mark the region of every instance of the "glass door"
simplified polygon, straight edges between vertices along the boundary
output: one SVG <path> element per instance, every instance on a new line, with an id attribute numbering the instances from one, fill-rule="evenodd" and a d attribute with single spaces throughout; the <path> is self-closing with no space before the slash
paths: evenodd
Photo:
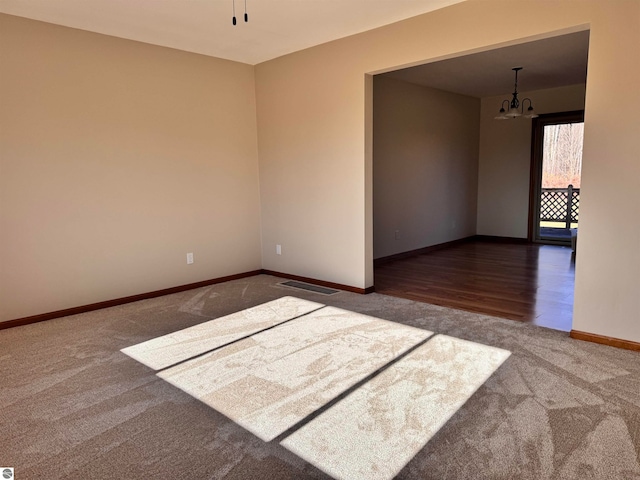
<path id="1" fill-rule="evenodd" d="M 580 183 L 582 164 L 582 152 L 584 128 L 583 112 L 569 112 L 569 113 L 542 115 L 534 120 L 532 140 L 533 141 L 532 182 L 530 196 L 530 240 L 543 243 L 570 245 L 577 235 L 579 217 Z"/>

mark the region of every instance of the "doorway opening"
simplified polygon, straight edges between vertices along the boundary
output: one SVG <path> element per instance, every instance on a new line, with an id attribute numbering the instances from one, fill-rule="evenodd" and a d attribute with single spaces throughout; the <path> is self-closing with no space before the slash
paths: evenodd
<path id="1" fill-rule="evenodd" d="M 520 84 L 521 96 L 532 98 L 539 113 L 584 109 L 589 32 L 581 31 L 372 75 L 367 79 L 371 94 L 368 98 L 371 160 L 371 243 L 368 247 L 373 261 L 373 276 L 376 292 L 444 306 L 488 314 L 562 330 L 570 330 L 572 321 L 574 265 L 571 249 L 561 245 L 530 244 L 530 231 L 540 232 L 540 224 L 534 229 L 527 224 L 530 219 L 532 126 L 526 118 L 499 123 L 494 120 L 506 93 L 511 89 L 511 75 L 503 85 L 504 73 L 516 65 L 524 66 L 527 72 Z"/>
<path id="2" fill-rule="evenodd" d="M 569 245 L 576 247 L 579 216 L 580 194 L 580 181 L 582 165 L 582 153 L 584 126 L 584 111 L 576 111 L 543 115 L 534 120 L 532 128 L 532 148 L 529 229 L 529 240 L 538 243 Z"/>

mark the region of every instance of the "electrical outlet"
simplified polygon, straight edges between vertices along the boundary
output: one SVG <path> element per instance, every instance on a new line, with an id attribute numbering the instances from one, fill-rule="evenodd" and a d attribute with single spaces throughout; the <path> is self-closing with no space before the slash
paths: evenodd
<path id="1" fill-rule="evenodd" d="M 194 262 L 194 254 L 192 253 L 187 253 L 187 264 L 193 264 Z"/>
<path id="2" fill-rule="evenodd" d="M 396 240 L 400 239 L 400 232 L 399 230 L 395 230 L 395 238 Z"/>
<path id="3" fill-rule="evenodd" d="M 277 244 L 279 245 L 276 245 L 276 253 L 277 255 L 281 255 L 282 254 L 282 250 L 281 245 Z"/>

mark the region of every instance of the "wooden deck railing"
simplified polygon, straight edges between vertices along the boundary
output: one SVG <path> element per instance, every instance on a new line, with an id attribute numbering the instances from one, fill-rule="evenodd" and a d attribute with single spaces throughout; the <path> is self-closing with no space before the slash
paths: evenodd
<path id="1" fill-rule="evenodd" d="M 540 217 L 540 221 L 564 222 L 567 229 L 571 229 L 571 223 L 578 223 L 580 188 L 573 188 L 573 185 L 569 185 L 568 188 L 545 188 L 541 189 Z"/>

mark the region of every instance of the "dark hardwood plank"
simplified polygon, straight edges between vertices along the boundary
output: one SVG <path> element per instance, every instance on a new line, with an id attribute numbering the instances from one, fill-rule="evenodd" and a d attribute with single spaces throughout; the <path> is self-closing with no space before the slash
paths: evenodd
<path id="1" fill-rule="evenodd" d="M 375 267 L 375 289 L 378 293 L 530 323 L 570 332 L 572 321 L 574 280 L 574 258 L 569 247 L 533 244 L 511 243 L 497 243 L 480 239 L 421 254 L 391 261 Z"/>

